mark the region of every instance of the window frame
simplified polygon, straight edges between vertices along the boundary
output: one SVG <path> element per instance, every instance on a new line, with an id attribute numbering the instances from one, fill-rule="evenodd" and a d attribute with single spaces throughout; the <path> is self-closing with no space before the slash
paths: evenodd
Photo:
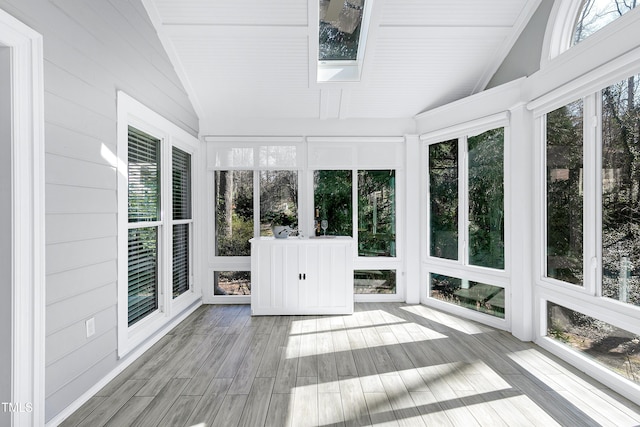
<path id="1" fill-rule="evenodd" d="M 512 134 L 509 111 L 506 111 L 420 135 L 421 149 L 421 194 L 425 197 L 421 211 L 422 239 L 420 250 L 422 254 L 421 260 L 420 299 L 422 303 L 501 329 L 508 330 L 511 326 L 511 235 L 511 182 L 506 178 L 510 176 L 511 141 Z M 504 269 L 497 269 L 469 264 L 469 252 L 466 243 L 469 237 L 468 155 L 467 139 L 493 129 L 504 128 L 503 166 L 504 248 Z M 458 260 L 453 260 L 431 256 L 430 251 L 430 214 L 429 201 L 431 196 L 429 185 L 429 145 L 448 141 L 458 138 Z M 430 277 L 431 273 L 484 283 L 505 288 L 505 317 L 500 318 L 445 302 L 431 297 L 430 292 Z"/>
<path id="2" fill-rule="evenodd" d="M 507 277 L 510 272 L 509 230 L 510 188 L 507 178 L 509 171 L 508 159 L 511 134 L 507 113 L 496 115 L 467 124 L 420 136 L 422 143 L 421 157 L 423 174 L 421 181 L 424 187 L 422 193 L 426 196 L 425 200 L 428 204 L 431 194 L 429 186 L 429 146 L 458 138 L 458 260 L 453 260 L 432 256 L 430 252 L 431 237 L 429 232 L 430 216 L 430 210 L 428 206 L 424 209 L 423 220 L 424 228 L 421 251 L 424 255 L 422 261 L 431 265 L 439 265 L 443 267 L 457 267 L 468 271 L 500 277 Z M 504 208 L 504 269 L 499 269 L 474 265 L 470 264 L 467 243 L 469 239 L 469 197 L 468 190 L 469 186 L 468 153 L 467 139 L 471 136 L 475 136 L 490 130 L 501 128 L 504 128 L 503 168 Z"/>
<path id="3" fill-rule="evenodd" d="M 260 237 L 260 172 L 265 170 L 274 171 L 285 170 L 297 172 L 298 197 L 298 222 L 302 225 L 303 212 L 302 191 L 304 183 L 303 162 L 306 153 L 302 138 L 295 137 L 255 138 L 249 137 L 243 138 L 228 137 L 230 138 L 206 137 L 207 143 L 216 142 L 215 148 L 209 144 L 207 165 L 208 185 L 207 197 L 208 203 L 208 222 L 209 226 L 208 261 L 209 266 L 203 294 L 204 303 L 225 304 L 249 304 L 251 295 L 214 295 L 214 273 L 224 271 L 251 271 L 251 256 L 221 256 L 215 255 L 216 224 L 215 200 L 215 171 L 226 170 L 253 171 L 253 237 Z M 261 155 L 276 147 L 295 147 L 295 159 L 292 163 L 279 164 L 276 158 L 275 163 L 265 162 Z M 251 155 L 243 159 L 242 164 L 234 165 L 221 164 L 221 156 L 225 151 L 234 149 L 251 150 Z"/>
<path id="4" fill-rule="evenodd" d="M 570 82 L 530 102 L 526 108 L 532 112 L 535 124 L 534 140 L 536 153 L 535 182 L 536 182 L 534 236 L 540 236 L 534 240 L 535 249 L 534 270 L 534 339 L 537 344 L 569 361 L 613 389 L 629 396 L 636 395 L 640 387 L 619 377 L 612 372 L 547 336 L 547 300 L 636 334 L 640 334 L 640 307 L 601 296 L 602 273 L 602 124 L 601 91 L 607 87 L 640 72 L 640 59 L 636 53 L 622 57 L 593 70 L 576 81 Z M 585 282 L 583 287 L 545 277 L 546 240 L 546 165 L 545 161 L 546 139 L 546 114 L 581 97 L 584 101 L 584 196 L 584 270 Z M 594 35 L 576 46 L 586 45 L 598 35 Z M 614 27 L 613 23 L 600 31 Z"/>
<path id="5" fill-rule="evenodd" d="M 157 332 L 189 314 L 201 299 L 198 273 L 199 262 L 193 255 L 199 244 L 197 229 L 199 208 L 197 202 L 198 182 L 199 140 L 125 93 L 117 91 L 117 163 L 118 175 L 117 182 L 118 230 L 118 281 L 117 292 L 118 310 L 117 315 L 118 357 L 122 358 Z M 160 217 L 158 221 L 150 222 L 128 223 L 128 131 L 129 125 L 160 140 Z M 132 325 L 128 324 L 128 229 L 157 225 L 158 234 L 158 309 Z M 186 220 L 190 225 L 190 289 L 173 299 L 172 248 L 173 212 L 172 205 L 172 147 L 177 148 L 191 156 L 191 220 Z"/>
<path id="6" fill-rule="evenodd" d="M 250 256 L 215 256 L 213 243 L 215 238 L 215 208 L 213 200 L 214 182 L 214 170 L 254 170 L 254 236 L 259 235 L 259 197 L 259 170 L 298 170 L 298 221 L 304 236 L 309 236 L 313 231 L 313 214 L 314 201 L 313 174 L 315 170 L 350 170 L 352 174 L 352 222 L 354 226 L 354 270 L 388 269 L 396 271 L 396 294 L 354 294 L 354 301 L 404 301 L 406 292 L 404 259 L 405 231 L 405 198 L 404 137 L 204 137 L 207 144 L 208 196 L 209 251 L 207 283 L 211 283 L 203 294 L 204 303 L 227 304 L 241 304 L 250 302 L 250 296 L 224 295 L 213 295 L 213 275 L 215 271 L 250 271 Z M 384 170 L 395 169 L 396 223 L 396 257 L 358 257 L 357 252 L 357 182 L 359 170 Z M 286 166 L 259 166 L 259 147 L 287 146 L 297 146 L 296 162 Z M 229 158 L 230 149 L 253 149 L 251 156 L 244 156 L 236 167 L 224 164 Z M 335 148 L 341 151 L 336 155 Z"/>

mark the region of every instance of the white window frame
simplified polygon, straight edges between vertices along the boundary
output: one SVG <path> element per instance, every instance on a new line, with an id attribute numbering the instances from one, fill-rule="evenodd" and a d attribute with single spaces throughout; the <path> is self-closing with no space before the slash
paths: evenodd
<path id="1" fill-rule="evenodd" d="M 601 90 L 634 74 L 640 73 L 640 51 L 635 51 L 609 62 L 539 98 L 529 103 L 526 107 L 533 112 L 535 123 L 536 164 L 535 179 L 537 183 L 534 209 L 535 215 L 534 236 L 540 236 L 535 240 L 534 281 L 534 336 L 537 344 L 568 361 L 614 390 L 628 397 L 640 405 L 640 386 L 629 381 L 566 346 L 547 336 L 547 300 L 636 334 L 640 334 L 640 307 L 634 306 L 601 296 L 602 254 L 601 246 L 602 224 L 601 166 L 602 162 L 601 149 L 602 124 L 601 119 Z M 546 154 L 546 114 L 580 98 L 584 99 L 584 195 L 584 235 L 583 246 L 585 286 L 578 286 L 546 277 Z M 578 45 L 586 45 L 596 34 Z M 602 29 L 615 28 L 616 22 Z"/>
<path id="2" fill-rule="evenodd" d="M 451 260 L 430 256 L 430 210 L 427 205 L 422 212 L 422 243 L 421 247 L 422 257 L 422 274 L 420 295 L 422 303 L 431 306 L 502 329 L 509 330 L 511 323 L 511 220 L 511 186 L 508 178 L 510 174 L 511 142 L 510 112 L 503 112 L 420 135 L 422 171 L 421 177 L 422 187 L 421 193 L 425 196 L 426 204 L 430 200 L 429 177 L 429 146 L 454 139 L 458 139 L 458 205 L 459 209 L 458 228 L 458 260 Z M 503 174 L 504 198 L 504 269 L 497 269 L 469 264 L 467 245 L 469 229 L 468 162 L 467 138 L 496 128 L 504 128 Z M 475 281 L 505 288 L 505 317 L 501 318 L 472 310 L 432 298 L 430 294 L 430 273 L 445 275 L 450 277 Z"/>
<path id="3" fill-rule="evenodd" d="M 118 357 L 123 357 L 182 314 L 186 309 L 194 306 L 201 298 L 198 273 L 199 263 L 196 258 L 192 257 L 190 289 L 173 300 L 172 296 L 172 204 L 172 184 L 171 180 L 172 162 L 172 147 L 174 146 L 191 155 L 192 172 L 192 210 L 191 235 L 195 238 L 198 234 L 197 229 L 199 208 L 197 202 L 198 186 L 199 140 L 123 92 L 119 91 L 117 97 L 118 211 Z M 159 221 L 135 224 L 131 227 L 128 221 L 128 129 L 129 125 L 161 140 L 160 168 L 161 172 L 161 215 Z M 147 226 L 158 226 L 158 262 L 159 266 L 158 293 L 158 310 L 132 325 L 128 327 L 128 232 L 129 228 Z M 199 246 L 199 239 L 190 239 L 191 253 Z"/>
<path id="4" fill-rule="evenodd" d="M 396 294 L 354 294 L 355 301 L 404 301 L 406 297 L 404 254 L 405 250 L 405 199 L 404 137 L 206 137 L 208 155 L 209 187 L 208 193 L 209 207 L 209 269 L 203 298 L 205 303 L 214 303 L 241 304 L 250 302 L 250 296 L 213 296 L 213 272 L 218 271 L 250 271 L 250 256 L 238 257 L 214 257 L 215 221 L 215 208 L 213 198 L 215 170 L 251 170 L 254 174 L 254 236 L 259 234 L 259 197 L 259 171 L 264 170 L 297 170 L 299 187 L 298 214 L 299 225 L 304 236 L 309 236 L 313 229 L 313 170 L 351 170 L 353 183 L 352 189 L 354 234 L 353 238 L 357 242 L 357 174 L 359 170 L 396 170 L 396 257 L 358 257 L 357 252 L 357 243 L 354 248 L 354 270 L 387 269 L 396 271 Z M 295 165 L 281 166 L 260 166 L 258 156 L 259 147 L 270 146 L 297 146 L 297 157 Z M 221 165 L 218 159 L 218 153 L 230 148 L 254 148 L 253 160 L 237 167 Z M 335 147 L 345 150 L 346 156 L 325 156 L 325 152 L 320 153 L 312 149 L 330 150 Z"/>
<path id="5" fill-rule="evenodd" d="M 304 232 L 303 219 L 305 215 L 302 193 L 304 186 L 304 159 L 306 155 L 305 146 L 301 137 L 205 137 L 205 141 L 209 143 L 207 164 L 208 178 L 208 221 L 209 227 L 208 262 L 209 266 L 203 294 L 203 303 L 220 304 L 250 304 L 251 295 L 214 295 L 214 273 L 221 271 L 251 271 L 251 256 L 215 256 L 216 227 L 214 191 L 215 193 L 215 171 L 229 170 L 252 171 L 253 175 L 253 236 L 257 238 L 260 234 L 260 172 L 268 170 L 273 171 L 297 171 L 298 191 L 298 223 Z M 295 147 L 296 155 L 295 164 L 278 165 L 277 159 L 275 164 L 261 164 L 261 149 L 275 147 Z M 244 160 L 248 163 L 237 166 L 231 165 L 221 165 L 218 158 L 219 152 L 236 148 L 245 148 L 251 150 L 251 156 Z"/>
<path id="6" fill-rule="evenodd" d="M 377 15 L 374 19 L 372 16 L 374 9 L 373 4 L 375 0 L 365 0 L 364 4 L 358 48 L 357 59 L 352 61 L 346 60 L 319 60 L 319 0 L 309 0 L 308 5 L 308 11 L 309 21 L 315 25 L 309 25 L 309 69 L 315 71 L 309 73 L 310 85 L 313 87 L 317 87 L 330 85 L 337 88 L 346 87 L 350 84 L 361 82 L 364 65 L 365 51 L 367 44 L 371 44 L 369 29 L 373 20 L 377 21 Z"/>

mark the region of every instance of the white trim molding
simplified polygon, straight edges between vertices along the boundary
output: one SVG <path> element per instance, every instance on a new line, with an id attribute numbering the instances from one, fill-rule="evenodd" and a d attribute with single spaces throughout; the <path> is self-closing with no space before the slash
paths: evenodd
<path id="1" fill-rule="evenodd" d="M 30 410 L 12 413 L 12 427 L 44 425 L 45 411 L 44 365 L 45 337 L 45 266 L 44 135 L 43 43 L 41 35 L 0 9 L 0 44 L 11 48 L 11 102 L 12 118 L 11 159 L 13 180 L 11 189 L 12 199 L 12 311 L 12 404 L 30 405 Z"/>

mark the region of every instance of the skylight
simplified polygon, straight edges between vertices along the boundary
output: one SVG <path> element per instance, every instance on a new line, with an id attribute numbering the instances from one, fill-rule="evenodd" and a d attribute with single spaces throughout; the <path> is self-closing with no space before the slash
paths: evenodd
<path id="1" fill-rule="evenodd" d="M 317 57 L 317 82 L 356 82 L 360 80 L 370 12 L 373 0 L 317 0 L 319 5 L 319 15 Z"/>
<path id="2" fill-rule="evenodd" d="M 332 61 L 339 60 L 356 61 L 358 58 L 358 48 L 362 24 L 364 0 L 319 0 L 319 61 Z"/>

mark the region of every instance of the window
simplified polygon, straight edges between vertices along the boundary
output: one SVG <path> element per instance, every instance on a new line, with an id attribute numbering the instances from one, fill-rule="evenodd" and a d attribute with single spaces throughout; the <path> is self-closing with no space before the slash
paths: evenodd
<path id="1" fill-rule="evenodd" d="M 428 242 L 425 248 L 428 262 L 423 265 L 428 272 L 424 295 L 433 304 L 447 303 L 473 311 L 492 316 L 495 320 L 485 316 L 485 320 L 497 326 L 504 324 L 505 314 L 506 275 L 505 252 L 505 126 L 491 127 L 507 122 L 506 115 L 496 115 L 473 125 L 465 131 L 453 130 L 445 133 L 453 136 L 459 133 L 465 133 L 456 138 L 442 140 L 439 135 L 433 137 L 425 136 L 421 139 L 432 140 L 426 147 L 426 162 L 428 191 L 427 204 L 427 232 Z M 482 280 L 471 280 L 475 274 L 482 274 Z"/>
<path id="2" fill-rule="evenodd" d="M 579 285 L 583 285 L 583 137 L 583 100 L 578 100 L 548 113 L 546 117 L 546 226 L 547 245 L 546 272 L 548 277 Z"/>
<path id="3" fill-rule="evenodd" d="M 195 175 L 192 166 L 199 144 L 197 139 L 119 91 L 118 96 L 118 172 L 118 211 L 127 214 L 118 216 L 118 355 L 123 356 L 150 337 L 178 315 L 194 307 L 200 297 L 196 291 L 197 274 L 196 261 L 192 253 L 197 241 L 196 222 L 193 196 Z"/>
<path id="4" fill-rule="evenodd" d="M 579 43 L 594 33 L 612 22 L 621 16 L 634 9 L 638 4 L 637 0 L 584 0 L 582 7 L 578 15 L 573 37 L 573 44 Z"/>
<path id="5" fill-rule="evenodd" d="M 547 336 L 580 353 L 617 374 L 640 385 L 640 336 L 597 319 L 551 302 L 547 302 Z"/>
<path id="6" fill-rule="evenodd" d="M 310 58 L 317 61 L 317 82 L 358 82 L 360 79 L 368 30 L 369 18 L 373 0 L 318 0 L 319 9 L 318 36 L 317 40 L 311 37 L 309 39 L 309 51 L 317 58 Z"/>
<path id="7" fill-rule="evenodd" d="M 505 254 L 504 161 L 504 128 L 500 127 L 471 136 L 433 143 L 428 146 L 428 158 L 429 210 L 429 244 L 428 253 L 430 257 L 454 261 L 468 265 L 501 270 L 505 268 Z M 460 229 L 460 213 L 465 213 L 466 224 Z M 466 162 L 459 162 L 460 151 L 465 154 Z M 467 194 L 463 199 L 459 195 L 461 191 Z M 461 181 L 459 176 L 465 176 L 467 180 Z"/>
<path id="8" fill-rule="evenodd" d="M 193 221 L 192 217 L 191 196 L 191 155 L 173 146 L 172 151 L 172 184 L 173 248 L 172 252 L 173 256 L 173 299 L 188 291 L 190 287 L 191 261 L 191 230 Z"/>
<path id="9" fill-rule="evenodd" d="M 469 237 L 469 263 L 473 265 L 504 270 L 504 128 L 497 128 L 468 138 L 468 159 Z"/>
<path id="10" fill-rule="evenodd" d="M 458 178 L 458 139 L 429 145 L 429 187 L 430 191 L 429 206 L 430 230 L 430 245 L 429 252 L 431 256 L 445 259 L 458 260 L 458 207 L 459 203 L 458 196 L 459 187 Z"/>
<path id="11" fill-rule="evenodd" d="M 601 185 L 602 197 L 601 215 L 602 283 L 602 296 L 640 307 L 640 148 L 638 144 L 640 138 L 640 73 L 605 88 L 601 93 L 602 113 L 601 169 L 602 173 Z"/>
<path id="12" fill-rule="evenodd" d="M 316 170 L 313 175 L 314 185 L 314 235 L 323 235 L 353 236 L 353 216 L 352 189 L 353 185 L 352 178 L 352 171 L 348 170 Z"/>
<path id="13" fill-rule="evenodd" d="M 360 170 L 358 174 L 358 255 L 368 257 L 396 257 L 395 202 L 395 170 Z"/>
<path id="14" fill-rule="evenodd" d="M 286 225 L 293 229 L 297 228 L 298 220 L 298 175 L 297 171 L 289 170 L 263 170 L 259 172 L 260 180 L 260 236 L 273 236 L 272 226 L 277 225 Z M 287 223 L 278 224 L 275 217 L 284 217 L 288 218 Z"/>
<path id="15" fill-rule="evenodd" d="M 396 270 L 354 270 L 354 292 L 357 294 L 396 294 Z"/>
<path id="16" fill-rule="evenodd" d="M 430 273 L 430 281 L 431 297 L 446 302 L 494 316 L 500 318 L 505 318 L 505 292 L 504 288 L 474 281 Z"/>
<path id="17" fill-rule="evenodd" d="M 214 295 L 251 295 L 251 271 L 214 271 Z"/>
<path id="18" fill-rule="evenodd" d="M 363 12 L 364 0 L 319 0 L 319 55 L 318 59 L 321 61 L 332 60 L 346 60 L 355 61 L 358 56 L 358 50 Z"/>
<path id="19" fill-rule="evenodd" d="M 129 126 L 128 131 L 128 244 L 128 326 L 132 325 L 144 318 L 158 309 L 159 262 L 158 257 L 158 230 L 161 225 L 160 216 L 160 140 Z"/>
<path id="20" fill-rule="evenodd" d="M 214 173 L 215 189 L 214 199 L 215 203 L 215 256 L 250 256 L 250 245 L 249 241 L 253 236 L 253 172 L 244 170 L 221 170 Z"/>

